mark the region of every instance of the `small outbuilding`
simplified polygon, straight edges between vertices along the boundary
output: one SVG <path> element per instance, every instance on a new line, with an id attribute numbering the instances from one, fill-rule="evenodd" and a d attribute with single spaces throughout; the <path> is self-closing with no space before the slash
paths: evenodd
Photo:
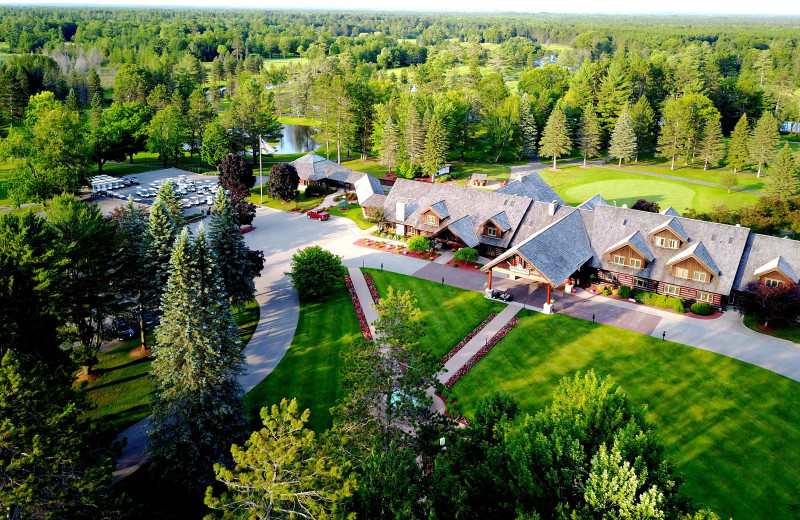
<path id="1" fill-rule="evenodd" d="M 471 185 L 474 187 L 482 187 L 487 185 L 487 174 L 476 173 L 471 176 Z"/>

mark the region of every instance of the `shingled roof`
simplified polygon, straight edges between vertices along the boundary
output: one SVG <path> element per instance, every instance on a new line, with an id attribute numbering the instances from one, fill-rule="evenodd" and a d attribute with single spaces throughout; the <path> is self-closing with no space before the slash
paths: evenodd
<path id="1" fill-rule="evenodd" d="M 299 178 L 311 181 L 319 181 L 325 179 L 329 179 L 345 183 L 353 184 L 365 174 L 362 172 L 357 172 L 317 155 L 313 151 L 289 163 L 296 168 Z"/>
<path id="2" fill-rule="evenodd" d="M 659 212 L 663 215 L 678 217 L 681 217 L 680 213 L 671 206 L 670 206 L 665 209 Z"/>
<path id="3" fill-rule="evenodd" d="M 534 200 L 550 202 L 554 200 L 561 204 L 566 204 L 563 200 L 535 171 L 527 175 L 518 175 L 516 180 L 496 190 L 496 192 L 506 194 L 523 196 Z"/>
<path id="4" fill-rule="evenodd" d="M 358 201 L 360 206 L 365 207 L 371 207 L 382 206 L 386 196 L 384 192 L 383 187 L 378 179 L 368 174 L 363 174 L 363 176 L 356 180 L 354 184 L 356 191 Z"/>
<path id="5" fill-rule="evenodd" d="M 720 273 L 719 269 L 708 251 L 705 247 L 702 242 L 695 242 L 693 245 L 675 255 L 667 261 L 667 265 L 671 266 L 692 257 L 694 257 L 707 267 L 714 275 L 719 275 Z"/>
<path id="6" fill-rule="evenodd" d="M 641 232 L 638 230 L 631 234 L 606 249 L 604 253 L 608 254 L 619 249 L 625 245 L 629 245 L 641 254 L 648 262 L 652 262 L 655 258 L 649 248 L 646 241 Z"/>
<path id="7" fill-rule="evenodd" d="M 767 271 L 759 271 L 777 260 L 784 267 L 780 269 L 786 275 L 798 281 L 797 275 L 800 271 L 800 241 L 752 233 L 749 237 L 733 287 L 734 290 L 744 290 L 748 283 L 758 280 L 760 276 L 757 272 L 765 273 Z M 784 269 L 788 269 L 791 273 L 784 271 Z"/>
<path id="8" fill-rule="evenodd" d="M 669 220 L 649 231 L 649 235 L 653 235 L 663 230 L 668 229 L 686 242 L 690 242 L 690 236 L 683 227 L 678 219 L 673 217 Z"/>
<path id="9" fill-rule="evenodd" d="M 774 271 L 779 270 L 785 275 L 796 283 L 798 282 L 798 277 L 785 259 L 781 255 L 761 267 L 755 270 L 753 274 L 756 276 L 760 276 Z"/>
<path id="10" fill-rule="evenodd" d="M 578 205 L 577 207 L 581 209 L 594 210 L 597 205 L 608 205 L 608 202 L 599 194 L 598 194 Z"/>

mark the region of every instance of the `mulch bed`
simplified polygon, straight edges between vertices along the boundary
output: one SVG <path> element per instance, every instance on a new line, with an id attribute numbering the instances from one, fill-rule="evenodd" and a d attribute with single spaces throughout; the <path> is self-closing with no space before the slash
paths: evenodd
<path id="1" fill-rule="evenodd" d="M 498 343 L 522 320 L 518 317 L 514 317 L 496 334 L 490 339 L 486 345 L 473 355 L 467 363 L 457 370 L 453 376 L 451 376 L 445 384 L 446 387 L 451 388 L 479 361 Z"/>
<path id="2" fill-rule="evenodd" d="M 480 268 L 483 265 L 476 262 L 470 262 L 458 261 L 454 259 L 450 259 L 446 264 L 448 266 L 472 272 L 480 272 Z"/>
<path id="3" fill-rule="evenodd" d="M 761 330 L 767 332 L 773 332 L 775 329 L 772 327 L 767 326 L 763 324 L 757 324 L 757 327 Z"/>
<path id="4" fill-rule="evenodd" d="M 679 315 L 701 320 L 713 320 L 721 317 L 724 313 L 716 309 L 715 308 L 713 314 L 705 316 L 695 314 L 689 310 L 683 313 L 679 313 L 673 310 L 654 306 L 648 306 L 657 309 Z M 638 305 L 647 306 L 638 302 L 631 302 L 629 298 L 621 298 L 617 295 L 610 294 L 606 298 L 624 301 Z M 587 289 L 587 291 L 599 296 L 603 296 L 602 291 L 602 286 L 593 286 Z"/>
<path id="5" fill-rule="evenodd" d="M 238 234 L 244 234 L 252 231 L 256 228 L 253 226 L 248 226 L 239 230 Z"/>
<path id="6" fill-rule="evenodd" d="M 380 296 L 378 291 L 374 283 L 374 281 L 371 275 L 367 273 L 363 274 L 372 298 L 375 305 L 378 305 L 380 301 Z"/>
<path id="7" fill-rule="evenodd" d="M 359 322 L 362 334 L 363 337 L 369 341 L 373 340 L 371 332 L 358 297 L 355 290 L 350 276 L 345 274 L 344 278 L 347 289 L 352 301 L 355 313 Z"/>
<path id="8" fill-rule="evenodd" d="M 405 245 L 395 245 L 381 240 L 373 239 L 362 239 L 355 240 L 354 245 L 391 253 L 399 254 L 413 258 L 428 260 L 432 261 L 439 256 L 441 256 L 441 253 L 420 253 L 409 251 Z"/>
<path id="9" fill-rule="evenodd" d="M 493 312 L 471 332 L 446 354 L 443 359 L 443 364 L 445 364 L 454 356 L 487 325 L 490 321 L 496 317 L 497 313 Z"/>

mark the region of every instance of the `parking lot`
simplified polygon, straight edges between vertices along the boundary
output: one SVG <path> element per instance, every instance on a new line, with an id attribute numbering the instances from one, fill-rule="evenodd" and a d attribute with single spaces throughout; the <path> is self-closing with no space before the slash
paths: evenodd
<path id="1" fill-rule="evenodd" d="M 124 206 L 131 195 L 135 202 L 143 206 L 149 206 L 153 203 L 156 194 L 162 183 L 171 181 L 183 205 L 185 215 L 190 215 L 208 211 L 213 201 L 218 185 L 218 176 L 197 174 L 174 168 L 163 169 L 119 177 L 120 180 L 137 179 L 140 184 L 103 190 L 106 195 L 92 196 L 90 200 L 99 204 L 104 214 L 111 214 L 115 207 Z M 98 185 L 106 184 L 108 189 L 111 182 L 102 182 Z"/>

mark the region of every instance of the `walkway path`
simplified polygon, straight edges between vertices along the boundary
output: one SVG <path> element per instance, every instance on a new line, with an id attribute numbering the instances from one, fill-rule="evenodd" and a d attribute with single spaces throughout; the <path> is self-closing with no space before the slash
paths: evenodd
<path id="1" fill-rule="evenodd" d="M 348 271 L 366 320 L 369 325 L 372 336 L 375 337 L 376 335 L 373 323 L 379 318 L 378 313 L 373 306 L 373 300 L 364 276 L 360 268 L 356 267 L 349 267 Z"/>

